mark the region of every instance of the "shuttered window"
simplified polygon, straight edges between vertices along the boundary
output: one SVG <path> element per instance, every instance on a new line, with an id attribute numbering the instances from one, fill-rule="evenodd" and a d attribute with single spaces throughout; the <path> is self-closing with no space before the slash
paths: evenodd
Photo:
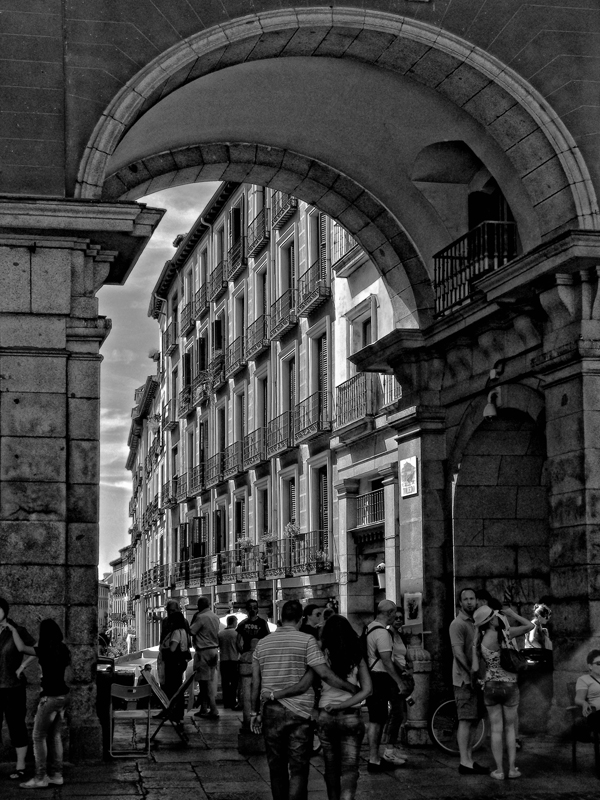
<path id="1" fill-rule="evenodd" d="M 324 333 L 317 341 L 318 371 L 318 383 L 317 390 L 319 393 L 319 410 L 322 417 L 325 418 L 328 410 L 328 387 L 329 383 L 328 376 L 328 344 L 327 337 Z"/>
<path id="2" fill-rule="evenodd" d="M 246 503 L 245 498 L 236 499 L 235 506 L 235 537 L 236 541 L 246 536 Z"/>
<path id="3" fill-rule="evenodd" d="M 288 378 L 288 387 L 289 393 L 288 398 L 289 402 L 288 406 L 288 410 L 294 410 L 296 403 L 296 378 L 295 359 L 294 358 L 287 360 Z"/>
<path id="4" fill-rule="evenodd" d="M 296 478 L 292 478 L 288 481 L 289 503 L 289 521 L 293 523 L 297 523 L 296 510 Z"/>
<path id="5" fill-rule="evenodd" d="M 327 218 L 325 214 L 320 213 L 318 221 L 319 225 L 319 276 L 321 280 L 325 281 L 327 277 Z"/>
<path id="6" fill-rule="evenodd" d="M 318 489 L 319 511 L 319 529 L 322 533 L 320 535 L 322 540 L 320 543 L 320 549 L 328 550 L 329 543 L 328 539 L 329 523 L 329 496 L 328 473 L 327 465 L 318 469 Z"/>
<path id="7" fill-rule="evenodd" d="M 225 514 L 224 509 L 219 508 L 214 511 L 213 516 L 212 554 L 214 555 L 220 552 L 224 549 L 224 543 L 226 538 L 225 525 Z"/>
<path id="8" fill-rule="evenodd" d="M 196 343 L 196 375 L 198 375 L 206 370 L 207 366 L 207 342 L 205 337 L 200 337 Z"/>
<path id="9" fill-rule="evenodd" d="M 182 523 L 179 528 L 179 561 L 187 561 L 189 557 L 188 528 L 188 523 Z"/>
<path id="10" fill-rule="evenodd" d="M 191 538 L 191 558 L 198 558 L 206 555 L 205 551 L 206 539 L 206 518 L 205 515 L 193 518 L 191 525 L 192 529 Z"/>
<path id="11" fill-rule="evenodd" d="M 191 364 L 192 366 L 192 355 L 190 350 L 184 353 L 182 361 L 182 387 L 184 388 L 189 387 L 192 381 Z"/>

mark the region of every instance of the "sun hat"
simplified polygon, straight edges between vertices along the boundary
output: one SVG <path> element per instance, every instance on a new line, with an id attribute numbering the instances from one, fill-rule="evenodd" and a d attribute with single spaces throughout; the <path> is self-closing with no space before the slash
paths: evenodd
<path id="1" fill-rule="evenodd" d="M 499 613 L 488 606 L 484 605 L 475 610 L 473 617 L 473 621 L 476 627 L 478 627 L 486 623 Z"/>

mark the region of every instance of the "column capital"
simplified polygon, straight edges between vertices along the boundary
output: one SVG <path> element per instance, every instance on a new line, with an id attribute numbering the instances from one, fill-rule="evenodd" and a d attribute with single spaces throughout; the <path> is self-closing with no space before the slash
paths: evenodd
<path id="1" fill-rule="evenodd" d="M 344 479 L 335 485 L 336 490 L 338 495 L 338 499 L 342 499 L 351 496 L 356 496 L 359 491 L 360 482 L 359 479 L 353 478 Z"/>
<path id="2" fill-rule="evenodd" d="M 396 439 L 397 443 L 417 438 L 426 433 L 445 434 L 445 409 L 437 406 L 414 405 L 407 408 L 395 414 L 388 417 L 388 424 L 398 432 Z"/>
<path id="3" fill-rule="evenodd" d="M 383 485 L 385 486 L 397 483 L 398 475 L 398 463 L 394 462 L 379 469 L 378 473 L 382 479 Z"/>

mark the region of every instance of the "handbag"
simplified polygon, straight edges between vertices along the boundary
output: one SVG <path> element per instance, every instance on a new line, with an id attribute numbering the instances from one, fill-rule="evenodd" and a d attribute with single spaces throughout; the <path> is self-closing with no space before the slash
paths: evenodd
<path id="1" fill-rule="evenodd" d="M 415 682 L 412 673 L 402 668 L 395 664 L 395 671 L 403 686 L 399 690 L 400 696 L 407 697 L 413 693 L 415 688 Z"/>
<path id="2" fill-rule="evenodd" d="M 508 672 L 517 673 L 521 673 L 528 669 L 529 666 L 526 654 L 511 647 L 502 647 L 500 651 L 500 666 Z"/>

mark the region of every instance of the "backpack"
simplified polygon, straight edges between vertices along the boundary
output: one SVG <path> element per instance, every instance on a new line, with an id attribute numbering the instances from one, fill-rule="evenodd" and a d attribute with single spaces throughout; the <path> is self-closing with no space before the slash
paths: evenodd
<path id="1" fill-rule="evenodd" d="M 375 630 L 380 629 L 387 631 L 387 630 L 382 624 L 378 624 L 369 629 L 368 625 L 365 625 L 359 639 L 363 658 L 370 672 L 380 659 L 380 654 L 376 657 L 372 664 L 369 664 L 368 647 L 368 635 Z"/>

